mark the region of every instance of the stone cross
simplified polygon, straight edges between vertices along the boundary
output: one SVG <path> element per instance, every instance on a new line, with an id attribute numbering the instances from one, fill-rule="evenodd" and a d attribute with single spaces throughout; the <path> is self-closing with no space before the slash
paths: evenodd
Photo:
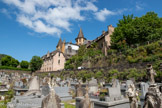
<path id="1" fill-rule="evenodd" d="M 148 64 L 147 67 L 147 72 L 149 75 L 149 80 L 151 84 L 154 84 L 155 82 L 154 77 L 156 74 L 156 73 L 153 69 L 151 64 Z"/>
<path id="2" fill-rule="evenodd" d="M 77 89 L 77 97 L 82 97 L 83 95 L 82 86 L 81 88 L 81 84 L 80 81 Z"/>

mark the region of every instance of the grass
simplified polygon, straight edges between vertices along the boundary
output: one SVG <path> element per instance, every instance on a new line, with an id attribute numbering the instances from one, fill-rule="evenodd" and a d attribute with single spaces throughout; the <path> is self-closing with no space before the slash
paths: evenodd
<path id="1" fill-rule="evenodd" d="M 5 105 L 4 101 L 0 101 L 0 108 L 7 108 L 6 103 Z"/>
<path id="2" fill-rule="evenodd" d="M 70 100 L 68 101 L 62 101 L 63 104 L 64 102 L 64 107 L 67 108 L 75 108 L 75 106 L 69 104 L 75 102 L 75 100 Z"/>
<path id="3" fill-rule="evenodd" d="M 28 71 L 32 71 L 30 69 L 26 69 L 13 67 L 5 66 L 0 66 L 0 69 L 4 69 L 15 70 L 17 70 Z"/>

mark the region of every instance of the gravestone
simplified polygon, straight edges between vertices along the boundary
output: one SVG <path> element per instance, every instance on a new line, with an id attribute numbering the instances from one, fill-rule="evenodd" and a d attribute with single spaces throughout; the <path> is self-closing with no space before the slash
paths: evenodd
<path id="1" fill-rule="evenodd" d="M 121 91 L 119 81 L 117 80 L 113 80 L 116 81 L 112 84 L 116 84 L 111 86 L 113 87 L 109 87 L 108 90 L 108 97 L 105 97 L 106 101 L 111 101 L 118 100 L 122 99 Z"/>
<path id="2" fill-rule="evenodd" d="M 89 82 L 88 87 L 89 85 L 89 93 L 93 93 L 93 94 L 97 92 L 98 90 L 98 84 L 96 79 L 92 78 Z"/>

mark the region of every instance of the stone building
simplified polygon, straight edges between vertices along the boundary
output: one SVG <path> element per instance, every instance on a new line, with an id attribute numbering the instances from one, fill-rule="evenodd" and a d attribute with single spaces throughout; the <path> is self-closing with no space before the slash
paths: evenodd
<path id="1" fill-rule="evenodd" d="M 98 46 L 99 50 L 100 48 L 101 50 L 105 55 L 106 57 L 107 55 L 107 49 L 109 49 L 111 45 L 111 39 L 110 34 L 111 36 L 114 31 L 114 27 L 111 25 L 108 26 L 108 31 L 103 31 L 101 35 L 91 42 L 91 43 L 96 42 Z M 90 45 L 91 44 L 87 45 L 87 48 L 91 47 L 90 46 Z"/>
<path id="2" fill-rule="evenodd" d="M 42 57 L 43 61 L 43 63 L 40 71 L 42 72 L 55 71 L 64 69 L 65 59 L 66 61 L 64 53 L 59 50 L 56 50 L 50 53 L 49 51 L 46 55 L 45 55 Z"/>
<path id="3" fill-rule="evenodd" d="M 76 54 L 77 54 L 78 50 L 79 50 L 79 46 L 85 44 L 86 40 L 86 39 L 83 34 L 82 29 L 80 29 L 79 33 L 76 39 L 74 40 L 76 40 L 76 44 L 75 44 L 71 42 L 67 42 L 64 40 L 62 41 L 61 37 L 56 47 L 56 50 L 50 53 L 49 51 L 46 55 L 45 55 L 42 57 L 43 61 L 43 63 L 40 71 L 43 72 L 55 71 L 64 69 L 64 65 L 67 59 L 68 59 L 72 56 Z"/>
<path id="4" fill-rule="evenodd" d="M 63 41 L 60 39 L 56 48 L 56 49 L 60 51 L 66 55 L 66 59 L 67 59 L 72 56 L 76 54 L 79 49 L 79 45 L 75 44 L 71 42 L 65 42 L 65 40 Z"/>

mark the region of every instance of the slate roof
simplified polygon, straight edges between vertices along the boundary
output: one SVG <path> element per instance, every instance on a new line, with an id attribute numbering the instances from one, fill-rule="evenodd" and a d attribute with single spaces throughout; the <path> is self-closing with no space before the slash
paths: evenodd
<path id="1" fill-rule="evenodd" d="M 62 51 L 56 50 L 54 51 L 50 53 L 49 52 L 49 57 L 47 57 L 47 54 L 43 56 L 42 55 L 42 59 L 46 59 L 52 57 L 58 52 L 62 53 L 65 57 L 65 55 L 61 52 Z"/>
<path id="2" fill-rule="evenodd" d="M 63 42 L 62 41 L 60 37 L 59 43 L 58 41 L 57 47 L 62 45 Z"/>
<path id="3" fill-rule="evenodd" d="M 86 39 L 84 36 L 84 35 L 81 28 L 80 29 L 80 30 L 77 38 L 75 39 L 82 38 Z"/>

